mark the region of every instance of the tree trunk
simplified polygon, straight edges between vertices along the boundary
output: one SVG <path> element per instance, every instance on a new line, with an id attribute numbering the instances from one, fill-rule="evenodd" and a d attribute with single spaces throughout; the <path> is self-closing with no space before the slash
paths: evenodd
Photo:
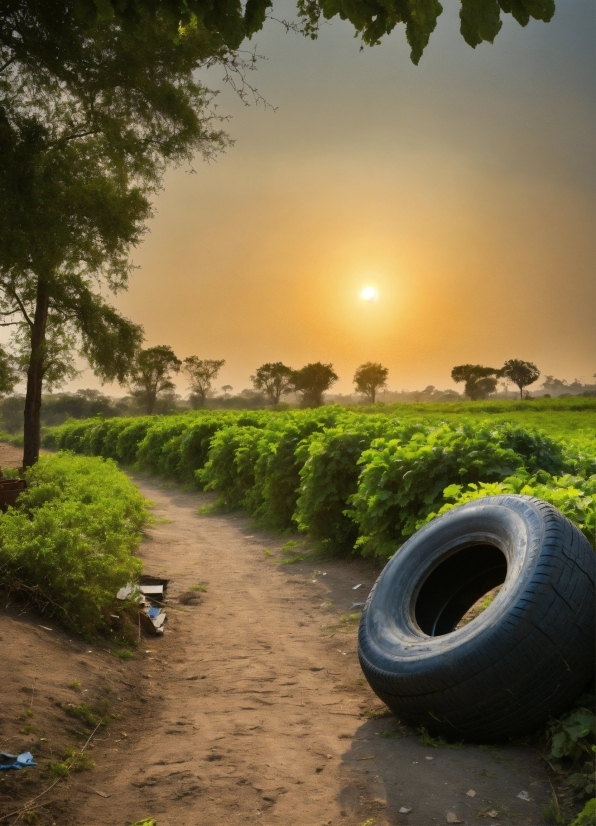
<path id="1" fill-rule="evenodd" d="M 374 406 L 376 399 L 376 388 L 373 387 L 371 390 L 371 395 L 372 403 Z"/>
<path id="2" fill-rule="evenodd" d="M 42 391 L 48 310 L 49 304 L 49 292 L 47 283 L 40 277 L 37 286 L 36 306 L 33 323 L 31 330 L 31 348 L 30 359 L 27 376 L 27 384 L 24 413 L 24 444 L 23 463 L 24 467 L 29 467 L 35 464 L 39 459 L 40 442 Z"/>

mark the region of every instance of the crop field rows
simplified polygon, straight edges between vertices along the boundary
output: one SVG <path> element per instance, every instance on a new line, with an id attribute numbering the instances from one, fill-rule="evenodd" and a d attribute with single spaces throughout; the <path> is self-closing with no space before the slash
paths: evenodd
<path id="1" fill-rule="evenodd" d="M 77 420 L 45 431 L 43 447 L 108 458 L 166 476 L 201 489 L 218 491 L 217 509 L 243 508 L 263 527 L 284 531 L 300 529 L 322 550 L 337 555 L 361 554 L 387 560 L 420 526 L 440 512 L 471 499 L 503 493 L 535 495 L 555 505 L 577 525 L 594 545 L 596 524 L 596 440 L 593 429 L 596 407 L 592 399 L 551 401 L 553 402 L 461 405 L 388 406 L 380 412 L 331 406 L 299 411 L 194 412 L 176 416 Z"/>

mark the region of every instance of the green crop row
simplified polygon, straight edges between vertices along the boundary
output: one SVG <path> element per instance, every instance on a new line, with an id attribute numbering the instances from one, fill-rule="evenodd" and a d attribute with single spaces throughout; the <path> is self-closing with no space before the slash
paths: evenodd
<path id="1" fill-rule="evenodd" d="M 536 494 L 560 506 L 594 542 L 596 450 L 590 439 L 567 445 L 539 430 L 491 418 L 454 418 L 439 423 L 412 417 L 392 417 L 382 413 L 365 414 L 337 406 L 300 411 L 195 412 L 178 416 L 72 421 L 45 433 L 44 446 L 111 458 L 218 493 L 218 508 L 243 508 L 263 526 L 284 530 L 298 527 L 323 549 L 338 554 L 357 553 L 386 559 L 431 515 L 450 505 L 451 498 L 513 490 Z"/>
<path id="2" fill-rule="evenodd" d="M 140 573 L 141 563 L 133 554 L 139 544 L 141 530 L 147 518 L 146 504 L 140 493 L 113 461 L 60 453 L 42 457 L 38 463 L 26 473 L 28 488 L 20 496 L 16 507 L 0 514 L 0 585 L 10 591 L 18 591 L 50 617 L 77 633 L 89 638 L 103 628 L 115 603 L 115 593 Z"/>

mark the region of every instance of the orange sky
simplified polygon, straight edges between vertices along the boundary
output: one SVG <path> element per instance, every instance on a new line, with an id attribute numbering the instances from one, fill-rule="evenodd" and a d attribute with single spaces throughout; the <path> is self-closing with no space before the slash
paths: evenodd
<path id="1" fill-rule="evenodd" d="M 141 268 L 116 304 L 146 330 L 147 345 L 170 344 L 178 355 L 227 359 L 218 381 L 240 391 L 261 362 L 281 360 L 296 368 L 310 361 L 332 362 L 341 379 L 334 389 L 349 393 L 354 369 L 365 360 L 380 361 L 390 368 L 389 388 L 450 387 L 452 366 L 466 361 L 500 366 L 508 357 L 535 361 L 544 374 L 587 381 L 596 370 L 594 239 L 594 165 L 593 4 L 587 0 L 569 0 L 551 24 L 531 23 L 526 30 L 508 22 L 494 44 L 471 50 L 458 35 L 455 8 L 448 7 L 418 69 L 409 63 L 401 29 L 380 47 L 362 52 L 345 25 L 333 23 L 314 44 L 271 23 L 255 42 L 268 59 L 250 79 L 278 110 L 242 106 L 228 88 L 221 93 L 220 112 L 234 116 L 227 126 L 236 145 L 211 165 L 195 162 L 196 175 L 183 168 L 168 173 L 148 236 L 132 257 Z M 366 305 L 357 296 L 366 283 L 379 289 L 379 302 Z M 71 388 L 97 385 L 88 371 Z M 218 71 L 207 76 L 209 84 L 218 84 Z"/>

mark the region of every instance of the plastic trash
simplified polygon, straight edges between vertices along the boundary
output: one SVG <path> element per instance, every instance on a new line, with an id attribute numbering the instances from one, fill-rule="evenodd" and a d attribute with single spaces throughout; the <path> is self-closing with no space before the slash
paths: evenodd
<path id="1" fill-rule="evenodd" d="M 33 755 L 29 752 L 26 752 L 16 755 L 5 753 L 0 753 L 0 758 L 9 760 L 12 762 L 4 763 L 5 762 L 0 763 L 0 770 L 16 769 L 19 770 L 28 767 L 37 765 L 33 758 Z"/>

